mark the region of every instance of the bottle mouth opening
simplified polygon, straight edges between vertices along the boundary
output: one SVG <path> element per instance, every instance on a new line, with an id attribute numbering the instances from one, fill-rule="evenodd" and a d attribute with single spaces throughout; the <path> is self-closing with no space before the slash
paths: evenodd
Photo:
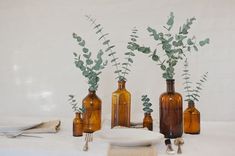
<path id="1" fill-rule="evenodd" d="M 166 79 L 167 82 L 174 82 L 176 80 L 174 79 Z"/>
<path id="2" fill-rule="evenodd" d="M 194 101 L 193 100 L 189 100 L 188 103 L 189 104 L 194 104 Z"/>
<path id="3" fill-rule="evenodd" d="M 119 83 L 125 83 L 127 81 L 123 79 L 122 80 L 118 80 Z"/>
<path id="4" fill-rule="evenodd" d="M 95 93 L 96 91 L 97 90 L 92 90 L 88 89 L 89 93 Z"/>

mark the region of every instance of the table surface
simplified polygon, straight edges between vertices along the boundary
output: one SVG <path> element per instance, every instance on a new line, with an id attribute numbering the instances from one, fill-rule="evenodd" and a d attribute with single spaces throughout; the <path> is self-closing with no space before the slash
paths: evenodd
<path id="1" fill-rule="evenodd" d="M 89 152 L 83 152 L 82 148 L 84 144 L 84 137 L 72 137 L 72 122 L 68 119 L 62 119 L 61 129 L 58 133 L 54 134 L 40 134 L 41 138 L 20 137 L 13 139 L 7 138 L 3 136 L 0 136 L 0 156 L 52 156 L 80 156 L 78 155 L 87 156 L 106 156 L 107 154 L 108 144 L 95 140 L 89 144 Z M 182 148 L 183 151 L 182 156 L 199 156 L 204 155 L 223 156 L 221 155 L 230 156 L 235 156 L 235 122 L 202 122 L 201 127 L 201 135 L 193 135 L 183 134 L 183 136 L 185 143 Z M 165 153 L 166 147 L 164 144 L 164 139 L 157 146 L 158 156 L 166 156 L 167 154 Z M 176 151 L 177 148 L 174 144 L 173 147 Z M 29 119 L 21 119 L 26 121 Z M 21 120 L 19 117 L 17 120 Z"/>

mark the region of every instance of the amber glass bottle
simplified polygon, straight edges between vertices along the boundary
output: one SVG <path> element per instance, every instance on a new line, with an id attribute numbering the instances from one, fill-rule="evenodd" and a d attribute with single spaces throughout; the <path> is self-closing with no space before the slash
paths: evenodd
<path id="1" fill-rule="evenodd" d="M 194 101 L 191 101 L 191 99 L 188 103 L 188 107 L 184 112 L 184 133 L 191 134 L 200 134 L 200 113 L 195 107 Z"/>
<path id="2" fill-rule="evenodd" d="M 83 134 L 83 121 L 81 117 L 81 113 L 77 112 L 76 111 L 75 117 L 73 121 L 73 136 L 78 137 L 78 136 L 82 136 Z"/>
<path id="3" fill-rule="evenodd" d="M 167 92 L 163 93 L 160 97 L 159 102 L 160 100 L 160 109 L 159 107 L 160 113 L 159 111 L 160 119 L 160 133 L 164 134 L 165 138 L 174 138 L 181 137 L 183 132 L 183 128 L 182 117 L 183 116 L 182 111 L 182 97 L 179 93 L 175 92 L 174 81 L 173 79 L 169 79 L 171 80 L 166 80 L 167 86 Z"/>
<path id="4" fill-rule="evenodd" d="M 126 90 L 125 85 L 126 81 L 122 80 L 124 81 L 118 81 L 118 89 L 114 92 L 112 94 L 112 105 L 111 122 L 111 128 L 113 128 L 115 126 L 121 126 L 130 127 L 130 119 L 131 101 L 131 94 Z"/>
<path id="5" fill-rule="evenodd" d="M 83 106 L 85 110 L 85 112 L 83 114 L 83 128 L 85 133 L 91 133 L 100 129 L 101 129 L 101 106 L 102 102 L 96 94 L 96 92 L 94 91 L 90 91 L 89 89 L 89 94 L 84 98 L 82 104 L 83 102 Z"/>
<path id="6" fill-rule="evenodd" d="M 148 130 L 152 131 L 153 129 L 153 122 L 152 118 L 151 113 L 145 113 L 145 115 L 143 121 L 143 127 L 146 128 L 144 127 L 148 128 Z"/>

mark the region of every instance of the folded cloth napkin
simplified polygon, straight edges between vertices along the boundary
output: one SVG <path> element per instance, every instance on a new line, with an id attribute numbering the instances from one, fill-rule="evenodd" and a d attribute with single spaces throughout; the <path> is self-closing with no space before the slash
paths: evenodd
<path id="1" fill-rule="evenodd" d="M 119 146 L 110 145 L 108 151 L 108 156 L 157 156 L 157 149 L 156 145 L 142 146 L 127 147 Z M 115 127 L 113 128 L 115 129 L 125 128 L 127 127 L 117 126 Z M 142 126 L 142 129 L 146 129 L 148 128 L 143 128 Z M 137 123 L 136 125 L 138 125 Z M 139 126 L 138 128 L 140 128 Z"/>
<path id="2" fill-rule="evenodd" d="M 60 128 L 61 122 L 60 120 L 55 120 L 51 121 L 43 122 L 35 126 L 23 130 L 25 134 L 26 133 L 54 133 L 58 132 Z"/>
<path id="3" fill-rule="evenodd" d="M 145 146 L 129 147 L 123 147 L 110 145 L 109 149 L 108 150 L 108 156 L 157 156 L 157 154 L 156 145 Z"/>

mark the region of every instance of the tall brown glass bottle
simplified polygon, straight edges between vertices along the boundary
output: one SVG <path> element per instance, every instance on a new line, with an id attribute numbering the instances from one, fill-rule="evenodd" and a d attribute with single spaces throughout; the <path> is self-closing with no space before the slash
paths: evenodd
<path id="1" fill-rule="evenodd" d="M 153 122 L 152 118 L 151 113 L 146 113 L 144 114 L 143 125 L 144 129 L 145 127 L 149 129 L 148 130 L 152 131 L 153 129 Z"/>
<path id="2" fill-rule="evenodd" d="M 101 129 L 101 106 L 102 102 L 96 94 L 96 92 L 94 91 L 90 91 L 89 89 L 89 94 L 84 98 L 82 104 L 83 102 L 83 106 L 85 110 L 85 112 L 83 114 L 83 128 L 85 133 L 91 133 L 100 129 Z"/>
<path id="3" fill-rule="evenodd" d="M 81 117 L 81 113 L 77 112 L 76 111 L 75 117 L 73 121 L 73 136 L 78 137 L 78 136 L 82 136 L 83 134 L 83 121 Z"/>
<path id="4" fill-rule="evenodd" d="M 125 85 L 126 81 L 118 81 L 118 89 L 114 92 L 112 94 L 112 106 L 111 123 L 111 128 L 113 128 L 115 126 L 121 126 L 130 127 L 130 119 L 131 101 L 131 94 L 126 90 Z"/>
<path id="5" fill-rule="evenodd" d="M 191 99 L 188 103 L 188 107 L 184 112 L 184 133 L 191 134 L 200 134 L 200 113 L 195 107 L 194 101 L 191 101 Z"/>
<path id="6" fill-rule="evenodd" d="M 174 138 L 181 137 L 183 132 L 183 128 L 182 117 L 183 116 L 182 111 L 182 97 L 179 93 L 175 92 L 174 81 L 173 79 L 169 79 L 171 80 L 166 80 L 167 86 L 167 92 L 163 93 L 160 97 L 159 101 L 160 101 L 160 126 L 160 133 L 164 134 L 165 138 Z"/>

